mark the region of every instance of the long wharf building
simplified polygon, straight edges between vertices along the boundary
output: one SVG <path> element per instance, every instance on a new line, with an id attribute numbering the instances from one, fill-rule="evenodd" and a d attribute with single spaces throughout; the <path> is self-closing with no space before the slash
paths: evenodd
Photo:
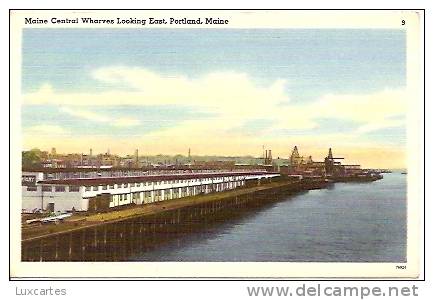
<path id="1" fill-rule="evenodd" d="M 47 210 L 59 212 L 76 211 L 89 211 L 95 200 L 103 198 L 109 208 L 132 204 L 144 204 L 215 192 L 221 192 L 243 186 L 250 180 L 259 180 L 281 176 L 277 173 L 261 170 L 174 170 L 113 169 L 76 169 L 27 170 L 22 172 L 22 212 L 34 212 L 40 210 Z"/>

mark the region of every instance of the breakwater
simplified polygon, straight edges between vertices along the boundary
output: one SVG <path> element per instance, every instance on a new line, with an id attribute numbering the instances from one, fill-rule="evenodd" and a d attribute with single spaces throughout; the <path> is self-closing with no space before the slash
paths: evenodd
<path id="1" fill-rule="evenodd" d="M 306 190 L 322 188 L 326 186 L 327 182 L 306 180 L 299 182 L 282 182 L 278 184 L 271 184 L 267 188 L 267 183 L 263 183 L 264 188 L 260 189 L 245 188 L 240 190 L 235 194 L 230 192 L 226 194 L 222 192 L 220 197 L 212 198 L 212 195 L 206 196 L 196 196 L 196 201 L 186 201 L 184 206 L 171 207 L 161 202 L 161 209 L 150 214 L 138 215 L 81 226 L 75 228 L 42 235 L 24 238 L 22 242 L 22 261 L 123 261 L 134 255 L 163 246 L 165 242 L 169 241 L 181 234 L 187 234 L 212 223 L 221 222 L 252 210 L 259 209 L 268 204 L 279 200 L 291 194 Z"/>

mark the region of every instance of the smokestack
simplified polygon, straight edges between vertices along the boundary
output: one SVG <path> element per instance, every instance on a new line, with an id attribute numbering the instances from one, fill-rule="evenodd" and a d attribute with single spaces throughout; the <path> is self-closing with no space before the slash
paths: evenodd
<path id="1" fill-rule="evenodd" d="M 328 158 L 333 158 L 332 152 L 332 148 L 329 148 Z"/>
<path id="2" fill-rule="evenodd" d="M 268 158 L 271 162 L 272 156 L 271 150 L 270 149 L 269 152 Z"/>
<path id="3" fill-rule="evenodd" d="M 89 156 L 92 157 L 92 148 L 90 148 L 89 152 Z"/>

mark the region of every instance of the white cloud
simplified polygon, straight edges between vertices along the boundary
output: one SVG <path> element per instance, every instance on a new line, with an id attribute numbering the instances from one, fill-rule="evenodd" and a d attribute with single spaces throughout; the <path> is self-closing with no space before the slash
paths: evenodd
<path id="1" fill-rule="evenodd" d="M 384 128 L 401 126 L 405 125 L 405 121 L 396 119 L 397 116 L 405 116 L 408 104 L 406 90 L 404 89 L 396 89 L 392 90 L 386 89 L 375 93 L 354 95 L 352 94 L 331 94 L 325 95 L 313 102 L 305 105 L 290 105 L 280 108 L 276 115 L 279 116 L 276 120 L 280 122 L 276 126 L 282 129 L 295 127 L 293 123 L 299 124 L 300 129 L 311 129 L 317 127 L 316 119 L 332 119 L 344 120 L 362 124 L 353 134 L 360 134 Z"/>
<path id="2" fill-rule="evenodd" d="M 145 69 L 135 68 L 113 67 L 98 69 L 92 75 L 99 81 L 131 87 L 130 92 L 123 89 L 116 89 L 99 93 L 88 93 L 84 92 L 72 93 L 55 92 L 52 88 L 46 85 L 38 91 L 24 95 L 24 102 L 28 104 L 50 104 L 74 106 L 101 105 L 184 105 L 205 107 L 216 112 L 231 113 L 238 116 L 251 115 L 256 115 L 261 111 L 266 111 L 268 107 L 276 105 L 281 102 L 287 102 L 289 98 L 284 91 L 285 80 L 277 80 L 269 86 L 263 87 L 256 86 L 246 74 L 231 72 L 215 72 L 196 79 L 191 79 L 180 76 L 163 76 Z"/>
<path id="3" fill-rule="evenodd" d="M 105 123 L 110 121 L 110 118 L 109 118 L 105 116 L 91 111 L 80 109 L 72 109 L 67 107 L 63 107 L 59 109 L 61 110 L 61 111 L 75 117 L 86 119 L 91 121 Z"/>
<path id="4" fill-rule="evenodd" d="M 100 113 L 96 113 L 88 110 L 68 107 L 60 107 L 60 111 L 68 114 L 72 116 L 100 123 L 106 123 L 113 126 L 118 127 L 131 127 L 140 125 L 140 121 L 136 119 L 127 117 L 114 118 Z"/>
<path id="5" fill-rule="evenodd" d="M 314 104 L 318 111 L 320 111 L 322 116 L 347 120 L 363 123 L 355 132 L 355 134 L 362 134 L 385 128 L 397 127 L 405 125 L 405 121 L 401 119 L 396 119 L 397 116 L 405 116 L 407 110 L 408 100 L 408 96 L 405 89 L 386 89 L 379 92 L 369 94 L 355 95 L 327 95 L 321 98 Z"/>
<path id="6" fill-rule="evenodd" d="M 405 125 L 402 120 L 396 120 L 395 116 L 406 114 L 407 97 L 404 89 L 385 90 L 368 94 L 331 94 L 325 95 L 308 104 L 291 104 L 289 96 L 285 88 L 286 80 L 279 79 L 265 86 L 258 86 L 247 74 L 232 72 L 215 72 L 194 79 L 178 75 L 164 76 L 142 68 L 110 67 L 96 70 L 91 74 L 97 81 L 114 85 L 111 90 L 93 93 L 84 92 L 68 93 L 54 91 L 49 85 L 45 85 L 38 91 L 24 95 L 25 104 L 51 104 L 67 106 L 61 111 L 81 118 L 105 123 L 118 127 L 139 126 L 141 121 L 127 117 L 115 118 L 86 110 L 85 106 L 135 105 L 146 106 L 163 105 L 194 106 L 205 112 L 213 113 L 216 118 L 185 121 L 173 127 L 166 127 L 143 136 L 152 139 L 165 138 L 172 142 L 175 136 L 199 140 L 206 143 L 210 136 L 220 139 L 232 139 L 232 143 L 240 143 L 248 138 L 230 130 L 240 127 L 247 122 L 257 119 L 269 119 L 274 122 L 269 130 L 294 129 L 301 130 L 319 127 L 316 120 L 320 118 L 339 119 L 361 123 L 360 127 L 347 137 L 356 139 L 358 135 L 380 129 Z M 264 136 L 250 137 L 258 141 L 271 138 L 264 129 Z M 317 136 L 308 138 L 318 140 Z M 297 136 L 297 140 L 305 137 Z M 290 103 L 285 106 L 280 103 Z M 123 87 L 117 89 L 117 85 Z"/>
<path id="7" fill-rule="evenodd" d="M 38 135 L 51 135 L 55 136 L 60 135 L 65 135 L 69 133 L 62 127 L 56 125 L 42 124 L 41 125 L 37 125 L 25 128 L 24 131 L 25 134 Z"/>
<path id="8" fill-rule="evenodd" d="M 326 95 L 320 98 L 314 105 L 322 114 L 330 117 L 343 118 L 364 122 L 377 121 L 381 121 L 388 117 L 391 117 L 406 113 L 407 97 L 405 89 L 386 89 L 375 93 L 355 95 L 348 94 L 338 95 Z"/>
<path id="9" fill-rule="evenodd" d="M 117 127 L 131 127 L 140 125 L 140 121 L 136 119 L 131 118 L 127 118 L 123 117 L 123 118 L 116 119 L 112 124 Z"/>
<path id="10" fill-rule="evenodd" d="M 383 129 L 388 128 L 394 128 L 398 127 L 405 126 L 405 121 L 403 120 L 393 120 L 387 119 L 385 120 L 380 121 L 373 123 L 368 123 L 361 126 L 356 130 L 356 133 L 361 134 L 372 132 Z"/>

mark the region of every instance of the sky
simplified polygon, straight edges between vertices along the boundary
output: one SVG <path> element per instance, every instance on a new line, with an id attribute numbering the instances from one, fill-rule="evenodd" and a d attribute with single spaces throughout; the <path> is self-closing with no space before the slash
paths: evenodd
<path id="1" fill-rule="evenodd" d="M 22 51 L 22 124 L 24 149 L 37 148 L 48 150 L 54 147 L 61 153 L 93 151 L 132 154 L 137 147 L 141 155 L 170 154 L 187 154 L 189 147 L 195 155 L 261 155 L 263 147 L 273 150 L 273 156 L 288 157 L 293 146 L 297 144 L 301 155 L 311 155 L 318 160 L 322 160 L 331 146 L 337 155 L 347 157 L 347 163 L 360 163 L 367 167 L 381 167 L 400 168 L 405 166 L 406 118 L 406 38 L 403 30 L 343 29 L 28 29 L 23 30 Z"/>

